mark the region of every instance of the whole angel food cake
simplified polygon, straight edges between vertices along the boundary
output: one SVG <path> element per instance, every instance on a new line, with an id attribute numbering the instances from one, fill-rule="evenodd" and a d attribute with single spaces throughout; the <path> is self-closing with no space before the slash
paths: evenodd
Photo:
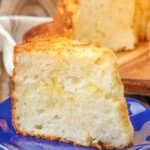
<path id="1" fill-rule="evenodd" d="M 115 148 L 121 148 L 129 146 L 132 142 L 133 136 L 133 128 L 128 115 L 127 106 L 124 96 L 123 86 L 118 73 L 117 67 L 116 58 L 112 50 L 105 48 L 100 48 L 99 46 L 91 44 L 87 44 L 57 36 L 42 35 L 42 36 L 36 37 L 29 41 L 28 42 L 17 45 L 14 50 L 14 66 L 12 82 L 12 108 L 13 106 L 12 115 L 12 122 L 17 132 L 26 136 L 27 135 L 66 142 L 84 146 L 110 149 Z"/>
<path id="2" fill-rule="evenodd" d="M 56 21 L 56 25 L 64 27 L 64 33 L 70 33 L 70 36 L 81 41 L 93 43 L 96 43 L 102 46 L 111 48 L 115 51 L 122 49 L 130 50 L 134 48 L 137 43 L 141 40 L 148 40 L 150 35 L 150 0 L 69 0 L 71 1 L 65 0 L 59 0 L 54 20 Z"/>

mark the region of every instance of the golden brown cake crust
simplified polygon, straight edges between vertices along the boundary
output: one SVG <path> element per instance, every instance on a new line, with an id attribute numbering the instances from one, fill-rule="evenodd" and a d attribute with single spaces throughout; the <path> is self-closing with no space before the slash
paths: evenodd
<path id="1" fill-rule="evenodd" d="M 33 37 L 37 35 L 44 34 L 48 32 L 51 34 L 55 34 L 56 31 L 54 27 L 55 27 L 55 26 L 53 21 L 45 23 L 44 23 L 32 28 L 29 30 L 28 31 L 25 35 L 24 33 L 23 40 L 24 41 L 26 41 Z"/>
<path id="2" fill-rule="evenodd" d="M 26 52 L 35 51 L 39 52 L 42 51 L 42 53 L 48 53 L 50 49 L 52 50 L 54 45 L 59 43 L 63 43 L 66 45 L 63 47 L 60 48 L 62 49 L 57 49 L 57 51 L 61 50 L 59 51 L 70 49 L 72 47 L 78 47 L 80 48 L 87 47 L 91 46 L 96 48 L 100 47 L 99 45 L 95 44 L 90 44 L 84 43 L 86 44 L 81 44 L 80 42 L 66 38 L 67 37 L 63 37 L 57 34 L 53 35 L 52 35 L 48 33 L 47 34 L 43 34 L 27 40 L 22 43 L 15 46 L 14 51 L 14 57 L 15 59 L 16 54 L 20 52 Z M 109 55 L 113 55 L 115 54 L 111 51 L 107 51 L 105 52 Z M 41 46 L 40 47 L 40 42 L 41 43 L 44 42 L 46 43 L 45 47 Z M 15 65 L 15 61 L 14 59 L 14 63 Z"/>
<path id="3" fill-rule="evenodd" d="M 55 26 L 58 28 L 62 28 L 65 34 L 65 36 L 70 37 L 72 36 L 72 32 L 74 28 L 73 24 L 74 25 L 73 21 L 75 20 L 73 20 L 77 11 L 79 4 L 79 0 L 69 0 L 71 1 L 65 0 L 59 0 L 58 4 L 56 8 L 56 12 L 54 18 L 55 22 Z"/>

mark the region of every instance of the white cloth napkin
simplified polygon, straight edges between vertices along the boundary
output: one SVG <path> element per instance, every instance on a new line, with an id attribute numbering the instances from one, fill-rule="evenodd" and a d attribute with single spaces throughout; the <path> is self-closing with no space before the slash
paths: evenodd
<path id="1" fill-rule="evenodd" d="M 47 22 L 52 20 L 52 18 L 48 17 L 35 17 L 17 16 L 1 16 L 0 19 L 0 52 L 2 49 L 3 53 L 3 59 L 4 65 L 8 74 L 11 76 L 12 76 L 13 64 L 13 51 L 14 45 L 21 42 L 22 41 L 22 37 L 24 33 L 32 27 L 42 23 Z"/>

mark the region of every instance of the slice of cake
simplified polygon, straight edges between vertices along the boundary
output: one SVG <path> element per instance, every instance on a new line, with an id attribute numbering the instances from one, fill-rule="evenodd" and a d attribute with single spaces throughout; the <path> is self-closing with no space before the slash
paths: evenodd
<path id="1" fill-rule="evenodd" d="M 42 35 L 44 36 L 37 37 L 26 43 L 20 44 L 15 47 L 14 54 L 14 65 L 15 67 L 13 72 L 12 87 L 12 104 L 13 108 L 12 113 L 12 122 L 17 132 L 26 135 L 34 136 L 54 140 L 72 143 L 85 146 L 99 147 L 106 147 L 107 149 L 116 148 L 120 148 L 128 146 L 132 143 L 133 133 L 133 129 L 128 114 L 126 102 L 124 98 L 123 87 L 117 69 L 116 58 L 111 49 L 101 48 L 95 45 L 86 44 L 56 36 Z"/>

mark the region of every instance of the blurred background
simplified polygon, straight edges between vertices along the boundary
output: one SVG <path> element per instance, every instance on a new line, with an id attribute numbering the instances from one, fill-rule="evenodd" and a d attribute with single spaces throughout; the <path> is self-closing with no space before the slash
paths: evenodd
<path id="1" fill-rule="evenodd" d="M 58 0 L 0 0 L 0 13 L 1 17 L 3 15 L 17 15 L 22 16 L 20 15 L 25 16 L 53 16 L 55 10 L 55 6 L 56 6 Z"/>

